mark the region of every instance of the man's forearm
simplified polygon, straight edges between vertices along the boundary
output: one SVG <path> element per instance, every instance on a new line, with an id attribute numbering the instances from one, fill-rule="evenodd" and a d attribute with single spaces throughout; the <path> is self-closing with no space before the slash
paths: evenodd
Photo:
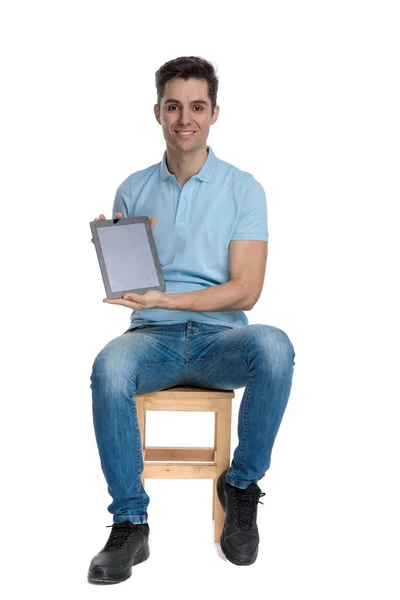
<path id="1" fill-rule="evenodd" d="M 243 283 L 236 281 L 231 281 L 202 290 L 166 295 L 166 309 L 201 312 L 227 311 L 250 310 L 252 306 L 247 287 Z"/>

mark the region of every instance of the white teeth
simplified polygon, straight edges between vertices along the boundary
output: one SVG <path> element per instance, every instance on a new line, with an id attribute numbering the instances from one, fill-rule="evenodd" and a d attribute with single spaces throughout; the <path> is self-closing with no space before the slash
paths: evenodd
<path id="1" fill-rule="evenodd" d="M 195 132 L 176 132 L 180 135 L 187 136 L 192 134 L 193 133 Z"/>

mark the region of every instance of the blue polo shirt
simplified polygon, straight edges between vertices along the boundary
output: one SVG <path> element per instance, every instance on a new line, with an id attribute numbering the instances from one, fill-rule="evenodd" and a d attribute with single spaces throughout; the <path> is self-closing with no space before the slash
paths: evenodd
<path id="1" fill-rule="evenodd" d="M 207 144 L 208 156 L 200 171 L 181 187 L 174 175 L 169 172 L 166 162 L 167 152 L 165 151 L 161 162 L 131 174 L 117 189 L 111 217 L 120 211 L 124 217 L 155 216 L 157 221 L 153 234 L 166 285 L 166 294 L 175 294 L 206 289 L 229 281 L 229 245 L 231 240 L 268 240 L 267 204 L 263 186 L 249 173 L 241 170 L 217 157 Z M 164 325 L 194 321 L 231 327 L 240 327 L 248 325 L 247 315 L 242 311 L 197 312 L 156 308 L 132 311 L 130 329 L 143 325 Z"/>

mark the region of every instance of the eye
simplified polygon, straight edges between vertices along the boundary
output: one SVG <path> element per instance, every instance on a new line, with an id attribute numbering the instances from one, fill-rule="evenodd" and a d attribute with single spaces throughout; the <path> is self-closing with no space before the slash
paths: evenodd
<path id="1" fill-rule="evenodd" d="M 201 112 L 203 111 L 203 107 L 199 105 L 195 106 L 194 108 L 198 109 L 197 108 L 201 110 L 199 111 L 194 111 L 197 112 Z M 173 108 L 177 108 L 177 105 L 171 105 L 168 107 L 168 111 L 171 111 L 171 110 L 169 109 Z M 176 112 L 174 111 L 172 111 L 172 112 Z"/>

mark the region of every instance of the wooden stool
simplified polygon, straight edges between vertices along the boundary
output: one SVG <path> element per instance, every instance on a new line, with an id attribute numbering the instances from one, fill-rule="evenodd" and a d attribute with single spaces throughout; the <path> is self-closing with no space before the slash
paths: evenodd
<path id="1" fill-rule="evenodd" d="M 214 543 L 219 541 L 225 518 L 225 514 L 220 504 L 216 489 L 217 481 L 221 473 L 230 467 L 231 414 L 232 402 L 235 395 L 233 390 L 228 391 L 186 386 L 182 387 L 174 387 L 164 390 L 138 396 L 134 396 L 141 437 L 144 467 L 141 477 L 143 487 L 146 479 L 213 479 L 212 519 L 214 520 Z M 148 410 L 155 411 L 215 411 L 214 447 L 147 447 L 145 439 L 146 431 L 146 414 Z"/>

